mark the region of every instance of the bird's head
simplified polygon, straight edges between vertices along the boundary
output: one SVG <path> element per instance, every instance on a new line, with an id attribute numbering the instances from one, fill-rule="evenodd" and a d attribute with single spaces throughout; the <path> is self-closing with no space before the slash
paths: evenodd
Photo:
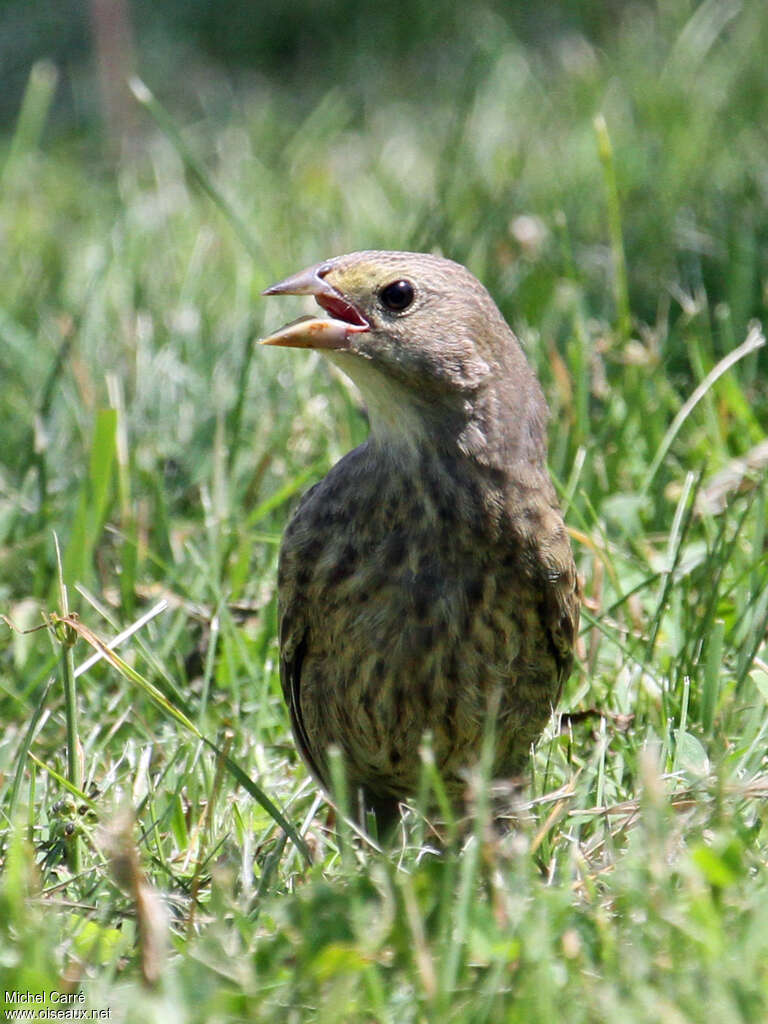
<path id="1" fill-rule="evenodd" d="M 544 408 L 540 390 L 515 338 L 484 286 L 462 265 L 435 255 L 405 252 L 362 251 L 332 259 L 306 269 L 265 290 L 265 295 L 312 295 L 327 315 L 303 317 L 264 339 L 261 344 L 321 350 L 360 387 L 369 409 L 374 433 L 404 434 L 415 439 L 424 434 L 455 442 L 475 455 L 488 444 L 501 416 L 516 436 L 521 432 L 512 421 L 533 416 L 533 434 L 543 439 Z"/>

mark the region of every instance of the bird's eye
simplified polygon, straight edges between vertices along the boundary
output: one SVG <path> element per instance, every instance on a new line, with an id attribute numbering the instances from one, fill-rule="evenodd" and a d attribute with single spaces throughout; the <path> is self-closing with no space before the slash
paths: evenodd
<path id="1" fill-rule="evenodd" d="M 410 306 L 414 298 L 414 289 L 410 281 L 399 279 L 385 286 L 380 293 L 380 298 L 383 305 L 388 309 L 395 312 L 401 312 Z"/>

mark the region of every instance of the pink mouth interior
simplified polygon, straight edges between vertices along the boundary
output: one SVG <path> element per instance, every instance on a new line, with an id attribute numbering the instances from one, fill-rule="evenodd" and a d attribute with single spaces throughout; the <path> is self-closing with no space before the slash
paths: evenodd
<path id="1" fill-rule="evenodd" d="M 318 295 L 315 300 L 328 312 L 336 319 L 343 321 L 357 327 L 367 328 L 370 326 L 355 307 L 338 296 Z"/>

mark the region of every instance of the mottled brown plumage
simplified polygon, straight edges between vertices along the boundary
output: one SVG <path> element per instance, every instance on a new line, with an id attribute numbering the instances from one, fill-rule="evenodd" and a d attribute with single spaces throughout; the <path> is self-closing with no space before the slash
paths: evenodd
<path id="1" fill-rule="evenodd" d="M 370 438 L 339 461 L 301 501 L 285 533 L 279 567 L 279 609 L 282 680 L 297 745 L 312 772 L 325 787 L 329 786 L 327 750 L 332 743 L 341 748 L 349 782 L 385 820 L 396 814 L 398 801 L 415 792 L 420 772 L 419 748 L 426 729 L 431 732 L 436 761 L 453 798 L 461 797 L 465 769 L 478 759 L 488 707 L 496 706 L 494 774 L 503 778 L 520 773 L 557 700 L 570 669 L 578 615 L 576 572 L 560 509 L 545 464 L 547 411 L 542 392 L 514 336 L 485 289 L 464 267 L 433 255 L 363 251 L 327 261 L 270 288 L 267 294 L 312 294 L 331 316 L 302 319 L 265 340 L 266 344 L 321 348 L 361 389 L 371 417 Z"/>

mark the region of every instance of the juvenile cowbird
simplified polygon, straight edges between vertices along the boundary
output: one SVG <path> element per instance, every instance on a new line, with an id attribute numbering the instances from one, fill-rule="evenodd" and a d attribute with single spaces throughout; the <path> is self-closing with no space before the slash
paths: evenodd
<path id="1" fill-rule="evenodd" d="M 279 564 L 279 632 L 282 684 L 298 749 L 321 785 L 329 787 L 328 747 L 334 743 L 341 751 L 349 786 L 386 826 L 398 814 L 398 802 L 416 791 L 421 769 L 420 746 L 429 730 L 435 758 L 450 796 L 459 803 L 466 784 L 465 770 L 479 758 L 489 708 L 495 710 L 493 776 L 508 777 L 520 773 L 556 702 L 570 670 L 579 614 L 575 565 L 561 513 L 545 464 L 547 410 L 544 397 L 515 337 L 484 287 L 462 265 L 431 254 L 365 251 L 326 260 L 267 289 L 266 295 L 312 295 L 327 315 L 300 318 L 264 340 L 264 344 L 321 350 L 360 387 L 370 415 L 370 438 L 346 455 L 303 497 L 285 532 Z"/>

